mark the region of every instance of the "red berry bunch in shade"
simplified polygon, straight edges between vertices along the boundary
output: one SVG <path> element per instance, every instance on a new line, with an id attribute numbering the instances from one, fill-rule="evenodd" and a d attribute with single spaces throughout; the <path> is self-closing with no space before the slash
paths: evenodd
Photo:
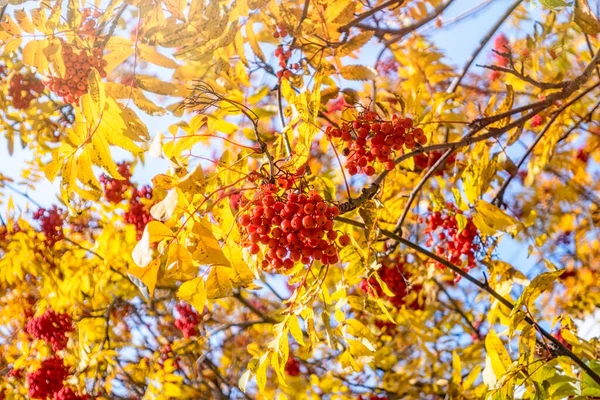
<path id="1" fill-rule="evenodd" d="M 41 339 L 51 344 L 53 351 L 57 351 L 62 350 L 66 347 L 68 340 L 67 334 L 74 331 L 73 322 L 71 316 L 65 313 L 56 313 L 54 310 L 48 309 L 39 317 L 32 318 L 27 322 L 26 331 L 29 335 L 37 339 Z"/>
<path id="2" fill-rule="evenodd" d="M 118 172 L 126 179 L 122 180 L 115 179 L 103 174 L 99 179 L 104 189 L 104 194 L 107 200 L 114 204 L 119 203 L 123 200 L 126 191 L 133 186 L 130 180 L 131 176 L 132 176 L 129 163 L 125 162 L 118 164 Z"/>
<path id="3" fill-rule="evenodd" d="M 375 326 L 380 329 L 382 333 L 393 334 L 395 333 L 397 329 L 397 325 L 395 323 L 388 320 L 376 319 L 374 322 Z"/>
<path id="4" fill-rule="evenodd" d="M 434 151 L 427 153 L 422 153 L 418 154 L 414 157 L 415 167 L 418 170 L 427 170 L 431 167 L 436 164 L 438 160 L 442 157 L 443 153 L 442 151 Z M 439 176 L 443 176 L 447 170 L 451 170 L 453 165 L 456 161 L 456 156 L 452 153 L 447 159 L 443 165 L 443 166 L 439 168 L 435 175 Z"/>
<path id="5" fill-rule="evenodd" d="M 140 189 L 133 187 L 128 209 L 124 214 L 124 221 L 135 226 L 137 233 L 137 239 L 140 239 L 147 223 L 153 220 L 148 207 L 142 203 L 141 199 L 151 200 L 153 191 L 151 187 L 146 185 Z"/>
<path id="6" fill-rule="evenodd" d="M 53 400 L 88 400 L 92 398 L 88 395 L 79 395 L 72 389 L 68 387 L 63 387 L 61 390 L 55 393 L 54 394 Z"/>
<path id="7" fill-rule="evenodd" d="M 387 170 L 394 169 L 395 152 L 405 148 L 414 149 L 417 144 L 423 145 L 428 141 L 422 128 L 414 128 L 412 118 L 403 118 L 393 114 L 391 121 L 381 120 L 374 111 L 366 111 L 360 113 L 358 117 L 351 123 L 344 122 L 340 128 L 328 127 L 325 133 L 331 138 L 341 139 L 346 145 L 342 152 L 347 157 L 346 168 L 351 176 L 361 172 L 369 176 L 375 175 L 375 171 L 374 162 L 382 163 Z"/>
<path id="8" fill-rule="evenodd" d="M 12 99 L 12 105 L 18 109 L 27 109 L 30 105 L 32 100 L 44 91 L 44 84 L 31 73 L 25 74 L 16 73 L 11 77 L 8 90 L 8 94 Z"/>
<path id="9" fill-rule="evenodd" d="M 342 247 L 348 238 L 340 237 L 339 246 L 336 242 L 338 234 L 333 227 L 333 219 L 341 213 L 336 205 L 327 203 L 315 190 L 304 193 L 300 184 L 297 189 L 289 186 L 289 180 L 298 179 L 290 176 L 282 191 L 273 184 L 263 184 L 238 220 L 243 238 L 243 246 L 248 248 L 251 254 L 259 253 L 262 245 L 264 252 L 262 268 L 267 271 L 289 270 L 299 261 L 307 266 L 317 259 L 324 264 L 336 264 L 339 260 L 338 247 Z"/>
<path id="10" fill-rule="evenodd" d="M 278 58 L 279 62 L 278 64 L 281 69 L 276 74 L 277 78 L 280 79 L 284 78 L 289 79 L 293 74 L 291 70 L 300 70 L 300 63 L 295 63 L 291 64 L 288 69 L 288 64 L 289 60 L 292 55 L 291 49 L 285 50 L 284 49 L 283 45 L 279 45 L 275 50 L 274 54 Z"/>
<path id="11" fill-rule="evenodd" d="M 398 61 L 391 57 L 384 60 L 377 61 L 376 68 L 377 72 L 381 75 L 385 75 L 390 76 L 388 75 L 396 74 L 400 65 Z"/>
<path id="12" fill-rule="evenodd" d="M 394 295 L 393 297 L 385 294 L 374 276 L 361 281 L 360 287 L 363 292 L 382 298 L 386 298 L 394 305 L 399 308 L 405 305 L 414 310 L 423 309 L 416 298 L 409 304 L 406 303 L 406 298 L 410 292 L 420 292 L 422 285 L 415 284 L 409 286 L 409 280 L 412 276 L 407 270 L 407 263 L 403 258 L 397 259 L 386 258 L 381 261 L 382 267 L 376 272 Z"/>
<path id="13" fill-rule="evenodd" d="M 502 67 L 507 67 L 509 60 L 507 57 L 497 53 L 506 53 L 510 51 L 509 42 L 508 38 L 503 34 L 499 34 L 494 40 L 494 57 L 496 64 Z"/>
<path id="14" fill-rule="evenodd" d="M 374 394 L 370 395 L 364 395 L 366 396 L 360 395 L 358 396 L 357 400 L 388 400 L 388 397 L 384 395 L 381 395 Z"/>
<path id="15" fill-rule="evenodd" d="M 49 77 L 45 83 L 48 88 L 62 98 L 65 103 L 72 103 L 77 101 L 81 96 L 87 92 L 88 84 L 88 76 L 92 68 L 96 69 L 103 79 L 107 75 L 104 69 L 107 65 L 107 61 L 102 59 L 103 51 L 101 48 L 96 48 L 90 51 L 83 49 L 79 50 L 67 43 L 62 42 L 62 55 L 66 69 L 64 77 L 57 77 L 53 76 Z"/>
<path id="16" fill-rule="evenodd" d="M 40 208 L 33 215 L 33 219 L 34 219 L 40 222 L 42 232 L 45 236 L 45 241 L 48 246 L 53 246 L 58 241 L 62 240 L 64 237 L 63 227 L 64 219 L 64 211 L 55 205 L 50 209 Z"/>
<path id="17" fill-rule="evenodd" d="M 462 265 L 468 270 L 475 267 L 475 254 L 480 250 L 480 246 L 478 238 L 478 230 L 470 216 L 466 217 L 467 221 L 466 226 L 460 231 L 456 215 L 462 214 L 462 210 L 458 209 L 452 204 L 448 202 L 448 210 L 444 212 L 436 211 L 429 214 L 426 219 L 427 227 L 425 231 L 427 238 L 426 245 L 433 248 L 438 255 L 445 258 L 450 262 L 457 265 Z M 441 263 L 436 262 L 436 265 L 443 268 Z M 423 222 L 422 218 L 419 218 L 419 222 Z"/>
<path id="18" fill-rule="evenodd" d="M 175 321 L 175 327 L 180 330 L 181 330 L 185 338 L 198 335 L 198 330 L 197 326 L 201 321 L 201 315 L 193 309 L 191 305 L 181 302 L 176 304 L 175 308 L 179 316 Z"/>
<path id="19" fill-rule="evenodd" d="M 26 379 L 28 387 L 29 396 L 34 399 L 46 399 L 53 396 L 53 395 L 61 390 L 64 386 L 63 382 L 68 375 L 69 374 L 68 369 L 64 364 L 63 359 L 57 356 L 52 356 L 42 362 L 40 368 L 27 374 Z"/>
<path id="20" fill-rule="evenodd" d="M 576 155 L 576 159 L 580 161 L 585 164 L 587 164 L 589 160 L 590 156 L 590 155 L 584 148 L 580 148 L 579 150 L 578 148 Z"/>
<path id="21" fill-rule="evenodd" d="M 288 31 L 288 26 L 286 23 L 280 22 L 282 23 L 278 23 L 275 27 L 275 30 L 273 34 L 273 37 L 277 39 L 278 38 L 283 38 L 287 36 L 288 36 L 289 32 Z"/>
<path id="22" fill-rule="evenodd" d="M 88 35 L 93 36 L 97 35 L 97 29 L 96 22 L 98 18 L 101 14 L 99 10 L 94 10 L 87 8 L 82 11 L 82 19 L 79 26 L 78 33 L 82 35 Z"/>
<path id="23" fill-rule="evenodd" d="M 301 371 L 300 370 L 301 365 L 300 364 L 294 357 L 290 356 L 288 359 L 284 368 L 285 373 L 290 376 L 294 377 L 300 375 Z"/>
<path id="24" fill-rule="evenodd" d="M 544 122 L 542 116 L 538 114 L 536 114 L 531 120 L 531 127 L 534 128 L 541 126 L 543 123 Z"/>

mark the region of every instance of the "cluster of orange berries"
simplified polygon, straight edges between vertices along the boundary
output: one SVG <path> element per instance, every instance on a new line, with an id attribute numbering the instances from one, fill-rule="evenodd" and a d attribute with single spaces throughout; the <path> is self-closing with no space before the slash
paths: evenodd
<path id="1" fill-rule="evenodd" d="M 12 99 L 13 106 L 18 109 L 27 109 L 30 105 L 32 100 L 44 91 L 44 84 L 31 73 L 27 74 L 16 73 L 11 77 L 9 85 L 8 94 Z"/>
<path id="2" fill-rule="evenodd" d="M 277 72 L 276 75 L 278 79 L 283 79 L 281 78 L 289 79 L 293 74 L 291 70 L 296 70 L 300 69 L 300 63 L 295 63 L 291 64 L 288 70 L 288 62 L 293 52 L 289 49 L 284 51 L 283 45 L 278 45 L 275 51 L 274 55 L 278 58 L 279 62 L 278 64 L 282 69 Z"/>
<path id="3" fill-rule="evenodd" d="M 476 253 L 481 249 L 480 242 L 478 238 L 478 230 L 470 216 L 466 217 L 466 225 L 460 230 L 456 214 L 463 214 L 462 210 L 458 209 L 453 203 L 447 203 L 448 210 L 443 212 L 439 211 L 435 211 L 429 214 L 425 219 L 419 217 L 418 222 L 427 222 L 427 227 L 425 233 L 427 238 L 426 245 L 433 248 L 438 255 L 444 257 L 450 262 L 457 265 L 464 265 L 467 270 L 474 268 L 476 264 Z M 443 264 L 435 261 L 436 266 L 443 268 Z M 458 275 L 454 281 L 461 279 Z"/>
<path id="4" fill-rule="evenodd" d="M 346 234 L 339 237 L 333 226 L 333 221 L 340 213 L 339 207 L 327 203 L 319 194 L 312 190 L 304 193 L 303 189 L 285 188 L 282 194 L 275 184 L 263 184 L 252 201 L 247 202 L 247 211 L 242 212 L 238 219 L 243 238 L 242 245 L 248 248 L 251 254 L 258 254 L 263 246 L 264 256 L 262 267 L 265 271 L 276 270 L 290 270 L 298 261 L 307 265 L 317 260 L 324 264 L 334 264 L 339 261 L 338 248 L 349 244 L 350 239 Z"/>
<path id="5" fill-rule="evenodd" d="M 379 298 L 386 298 L 394 305 L 399 308 L 406 304 L 407 307 L 416 310 L 423 310 L 423 305 L 419 303 L 417 298 L 407 304 L 406 299 L 410 292 L 420 292 L 423 286 L 418 284 L 409 286 L 408 281 L 411 276 L 407 269 L 407 263 L 405 259 L 401 258 L 396 259 L 389 257 L 381 260 L 382 268 L 376 272 L 394 295 L 395 296 L 387 296 L 374 276 L 361 281 L 360 287 L 363 292 L 373 295 L 375 295 Z"/>
<path id="6" fill-rule="evenodd" d="M 104 69 L 107 65 L 107 61 L 102 59 L 103 50 L 100 48 L 96 48 L 90 51 L 83 49 L 78 52 L 74 47 L 66 43 L 62 43 L 62 54 L 66 70 L 64 78 L 51 77 L 47 80 L 46 85 L 49 89 L 53 91 L 67 103 L 72 103 L 78 100 L 81 96 L 87 92 L 88 86 L 88 76 L 92 68 L 96 69 L 103 79 L 107 75 Z"/>
<path id="7" fill-rule="evenodd" d="M 443 153 L 442 151 L 433 151 L 433 152 L 417 154 L 414 158 L 415 166 L 416 170 L 427 170 L 438 162 L 438 160 L 442 157 Z M 456 160 L 456 156 L 452 153 L 446 160 L 443 165 L 438 170 L 435 174 L 437 176 L 443 176 L 446 171 L 451 169 Z"/>
<path id="8" fill-rule="evenodd" d="M 414 127 L 412 118 L 403 118 L 393 114 L 391 121 L 384 121 L 373 111 L 362 112 L 352 123 L 344 122 L 340 128 L 328 127 L 325 132 L 328 137 L 341 139 L 346 145 L 342 152 L 347 158 L 346 168 L 351 176 L 361 172 L 369 176 L 375 175 L 375 168 L 373 164 L 377 162 L 382 163 L 387 170 L 393 170 L 395 166 L 395 152 L 400 150 L 404 147 L 408 149 L 414 149 L 417 144 L 424 145 L 427 141 L 423 129 Z"/>

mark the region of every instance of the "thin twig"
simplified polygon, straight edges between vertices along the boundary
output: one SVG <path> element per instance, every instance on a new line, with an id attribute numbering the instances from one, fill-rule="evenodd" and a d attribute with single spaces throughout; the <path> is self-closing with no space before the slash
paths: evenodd
<path id="1" fill-rule="evenodd" d="M 404 2 L 404 0 L 389 0 L 365 12 L 353 20 L 342 26 L 338 28 L 338 32 L 342 33 L 347 32 L 353 27 L 354 27 L 367 18 L 382 10 L 394 5 L 401 6 Z"/>
<path id="2" fill-rule="evenodd" d="M 483 49 L 491 39 L 499 28 L 500 28 L 516 8 L 521 4 L 523 0 L 515 0 L 507 10 L 498 20 L 481 40 L 479 46 L 474 51 L 463 67 L 458 77 L 456 77 L 447 89 L 447 93 L 454 93 L 466 75 L 471 66 Z"/>

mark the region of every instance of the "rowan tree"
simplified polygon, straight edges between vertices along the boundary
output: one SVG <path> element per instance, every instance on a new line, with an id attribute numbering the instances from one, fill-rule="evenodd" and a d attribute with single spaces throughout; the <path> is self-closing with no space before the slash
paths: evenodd
<path id="1" fill-rule="evenodd" d="M 26 163 L 3 160 L 0 176 L 0 399 L 422 399 L 600 398 L 600 341 L 580 334 L 577 321 L 591 321 L 600 304 L 599 188 L 600 126 L 597 121 L 600 50 L 598 10 L 583 0 L 483 1 L 460 16 L 447 17 L 458 0 L 261 0 L 233 1 L 211 0 L 43 1 L 9 0 L 0 7 L 0 131 L 11 155 L 19 145 Z M 465 64 L 452 64 L 431 35 L 465 20 L 486 30 Z M 35 190 L 46 181 L 59 183 L 53 206 L 41 205 L 50 195 Z M 146 182 L 135 174 L 160 161 L 166 168 Z M 506 8 L 491 21 L 477 13 L 492 3 Z"/>

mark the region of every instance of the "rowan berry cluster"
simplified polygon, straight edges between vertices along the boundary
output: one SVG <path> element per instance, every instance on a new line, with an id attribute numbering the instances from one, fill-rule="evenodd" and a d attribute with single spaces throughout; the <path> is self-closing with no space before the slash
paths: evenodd
<path id="1" fill-rule="evenodd" d="M 12 105 L 18 109 L 27 109 L 30 105 L 32 100 L 44 91 L 44 84 L 31 73 L 25 74 L 16 73 L 11 78 L 8 90 L 8 94 L 12 99 Z"/>
<path id="2" fill-rule="evenodd" d="M 510 51 L 509 42 L 508 38 L 504 34 L 500 34 L 495 38 L 494 43 L 494 57 L 496 64 L 502 67 L 506 67 L 508 65 L 509 59 L 505 56 L 497 53 L 506 53 Z"/>
<path id="3" fill-rule="evenodd" d="M 417 170 L 427 170 L 431 167 L 436 164 L 438 160 L 442 157 L 443 153 L 442 151 L 433 151 L 433 152 L 417 154 L 414 158 L 415 166 Z M 453 164 L 456 162 L 456 156 L 452 153 L 446 160 L 443 165 L 443 166 L 439 168 L 435 175 L 439 176 L 443 176 L 445 172 L 452 169 Z"/>
<path id="4" fill-rule="evenodd" d="M 49 397 L 53 397 L 53 395 L 61 390 L 64 386 L 63 382 L 69 373 L 68 369 L 64 364 L 63 359 L 55 355 L 42 361 L 40 368 L 27 374 L 26 379 L 28 387 L 29 396 L 34 399 L 46 399 Z"/>
<path id="5" fill-rule="evenodd" d="M 395 166 L 395 152 L 400 150 L 404 147 L 408 149 L 414 149 L 417 144 L 423 145 L 428 141 L 422 128 L 414 128 L 412 118 L 403 118 L 393 114 L 391 121 L 385 121 L 379 118 L 375 112 L 371 111 L 362 112 L 352 123 L 344 122 L 340 128 L 328 127 L 326 133 L 328 137 L 341 139 L 346 145 L 342 152 L 347 158 L 346 167 L 350 176 L 362 172 L 369 176 L 375 175 L 374 162 L 382 163 L 387 170 L 393 170 Z"/>
<path id="6" fill-rule="evenodd" d="M 62 389 L 54 394 L 53 400 L 88 400 L 92 398 L 88 395 L 79 395 L 72 389 L 68 387 L 63 387 Z"/>
<path id="7" fill-rule="evenodd" d="M 300 370 L 300 364 L 295 358 L 290 356 L 288 359 L 284 368 L 286 374 L 294 377 L 300 375 L 301 371 Z"/>
<path id="8" fill-rule="evenodd" d="M 274 55 L 278 58 L 279 62 L 278 64 L 281 69 L 276 73 L 277 79 L 283 79 L 281 78 L 289 79 L 293 74 L 291 70 L 300 70 L 300 63 L 295 63 L 291 64 L 288 70 L 288 63 L 292 53 L 291 49 L 284 50 L 283 45 L 279 45 L 275 50 Z"/>
<path id="9" fill-rule="evenodd" d="M 102 59 L 103 50 L 100 48 L 96 48 L 90 51 L 83 49 L 79 51 L 68 43 L 62 42 L 62 55 L 66 69 L 64 77 L 57 77 L 53 76 L 49 77 L 45 84 L 49 89 L 53 91 L 67 103 L 72 103 L 78 100 L 81 96 L 87 92 L 88 84 L 88 76 L 92 68 L 96 69 L 102 78 L 106 77 L 106 73 L 104 69 L 107 65 L 107 61 Z"/>
<path id="10" fill-rule="evenodd" d="M 32 318 L 27 322 L 26 329 L 27 333 L 34 338 L 43 340 L 50 344 L 54 352 L 62 350 L 66 347 L 68 340 L 67 333 L 74 331 L 73 322 L 71 316 L 65 313 L 56 313 L 54 310 L 48 309 L 39 317 Z"/>
<path id="11" fill-rule="evenodd" d="M 587 164 L 589 160 L 590 156 L 589 152 L 587 152 L 584 148 L 580 148 L 579 150 L 578 148 L 576 155 L 576 159 L 580 161 L 585 164 Z"/>
<path id="12" fill-rule="evenodd" d="M 390 57 L 390 58 L 383 60 L 378 61 L 376 65 L 376 69 L 379 74 L 382 75 L 387 75 L 396 74 L 398 71 L 399 66 L 400 66 L 398 61 L 393 58 Z"/>
<path id="13" fill-rule="evenodd" d="M 97 35 L 96 19 L 102 14 L 98 10 L 94 10 L 87 8 L 82 11 L 82 19 L 78 30 L 79 34 L 88 35 Z"/>
<path id="14" fill-rule="evenodd" d="M 531 127 L 534 128 L 543 125 L 543 119 L 541 115 L 537 114 L 531 119 Z"/>
<path id="15" fill-rule="evenodd" d="M 508 38 L 504 34 L 500 34 L 495 38 L 494 43 L 494 51 L 493 56 L 495 64 L 501 67 L 507 67 L 509 60 L 506 56 L 499 54 L 500 53 L 505 54 L 510 51 Z M 499 71 L 490 71 L 490 80 L 495 81 L 503 74 Z"/>
<path id="16" fill-rule="evenodd" d="M 448 203 L 448 210 L 444 212 L 436 211 L 429 214 L 426 219 L 427 227 L 425 231 L 427 238 L 426 245 L 433 248 L 438 255 L 447 259 L 450 263 L 463 266 L 469 269 L 475 267 L 475 255 L 480 249 L 478 242 L 478 231 L 470 216 L 465 217 L 467 222 L 463 229 L 459 229 L 459 225 L 456 216 L 458 214 L 462 214 L 462 210 L 458 209 L 452 204 Z M 443 268 L 442 263 L 436 262 L 437 266 Z M 419 218 L 419 222 L 423 222 L 423 218 Z"/>
<path id="17" fill-rule="evenodd" d="M 244 238 L 243 246 L 249 248 L 250 254 L 258 254 L 263 244 L 265 256 L 262 264 L 263 270 L 290 270 L 298 260 L 307 266 L 317 259 L 324 264 L 334 264 L 339 261 L 338 248 L 347 245 L 350 241 L 348 235 L 342 235 L 339 239 L 339 246 L 336 242 L 338 234 L 333 227 L 333 219 L 341 213 L 335 204 L 329 204 L 315 191 L 311 190 L 306 193 L 301 189 L 292 188 L 290 182 L 295 182 L 295 176 L 285 180 L 280 177 L 277 181 L 284 190 L 279 190 L 275 184 L 263 184 L 238 220 Z"/>
<path id="18" fill-rule="evenodd" d="M 104 194 L 107 200 L 112 203 L 119 203 L 123 200 L 126 191 L 134 185 L 130 182 L 131 175 L 129 163 L 122 163 L 118 164 L 118 172 L 126 179 L 122 180 L 118 180 L 103 174 L 99 179 L 104 189 Z"/>
<path id="19" fill-rule="evenodd" d="M 143 204 L 141 200 L 144 199 L 148 200 L 152 199 L 152 195 L 153 191 L 151 187 L 146 185 L 139 189 L 133 186 L 128 210 L 124 214 L 124 221 L 135 226 L 137 233 L 137 239 L 139 240 L 143 233 L 144 229 L 148 222 L 152 221 L 153 219 L 147 206 Z"/>
<path id="20" fill-rule="evenodd" d="M 55 205 L 50 209 L 40 208 L 33 215 L 33 219 L 38 220 L 40 223 L 42 233 L 45 235 L 45 241 L 48 246 L 53 246 L 58 241 L 62 240 L 64 237 L 63 227 L 64 219 L 64 211 Z"/>
<path id="21" fill-rule="evenodd" d="M 175 308 L 179 316 L 175 321 L 175 327 L 180 330 L 181 330 L 185 338 L 198 335 L 198 329 L 197 327 L 201 320 L 200 314 L 193 309 L 189 304 L 183 302 L 176 304 Z"/>
<path id="22" fill-rule="evenodd" d="M 361 395 L 358 396 L 357 400 L 388 400 L 388 397 L 383 395 L 379 395 L 373 394 L 366 397 L 365 397 Z"/>
<path id="23" fill-rule="evenodd" d="M 422 289 L 422 285 L 415 284 L 410 286 L 409 282 L 411 275 L 407 270 L 407 263 L 403 258 L 398 259 L 386 258 L 381 261 L 382 267 L 376 272 L 394 295 L 395 296 L 387 296 L 374 276 L 367 279 L 362 280 L 360 286 L 363 292 L 382 298 L 386 298 L 394 305 L 399 308 L 406 304 L 406 306 L 414 310 L 423 309 L 423 306 L 419 304 L 417 297 L 407 305 L 406 298 L 410 292 L 414 292 L 418 293 Z"/>

